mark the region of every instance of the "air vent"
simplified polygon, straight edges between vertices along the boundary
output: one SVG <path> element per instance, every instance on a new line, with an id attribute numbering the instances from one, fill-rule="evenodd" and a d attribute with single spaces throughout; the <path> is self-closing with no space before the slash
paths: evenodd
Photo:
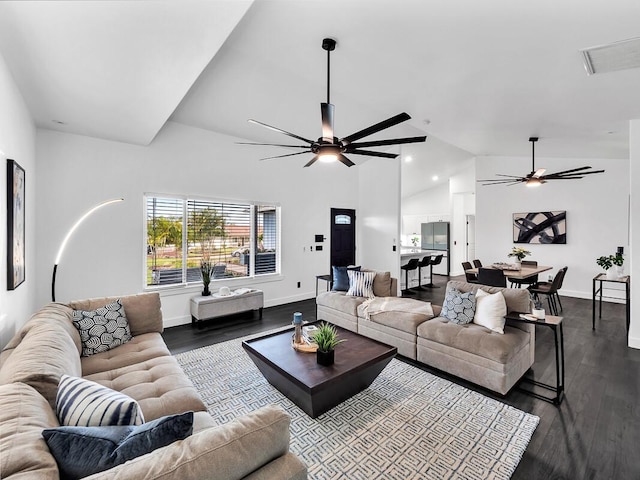
<path id="1" fill-rule="evenodd" d="M 586 71 L 588 75 L 604 73 L 635 68 L 640 68 L 640 38 L 634 38 L 609 44 L 584 49 L 580 51 L 583 56 Z"/>

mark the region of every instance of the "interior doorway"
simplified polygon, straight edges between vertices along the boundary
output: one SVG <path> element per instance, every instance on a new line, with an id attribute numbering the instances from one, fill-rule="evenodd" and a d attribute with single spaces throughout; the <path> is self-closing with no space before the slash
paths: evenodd
<path id="1" fill-rule="evenodd" d="M 331 208 L 330 251 L 330 266 L 346 266 L 355 264 L 356 234 L 356 212 L 352 209 L 345 209 Z"/>
<path id="2" fill-rule="evenodd" d="M 475 215 L 466 215 L 466 258 L 465 260 L 470 262 L 476 258 L 475 232 Z"/>

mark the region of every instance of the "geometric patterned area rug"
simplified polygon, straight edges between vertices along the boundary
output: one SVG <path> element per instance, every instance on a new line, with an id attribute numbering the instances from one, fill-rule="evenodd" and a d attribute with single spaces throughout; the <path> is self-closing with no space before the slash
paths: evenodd
<path id="1" fill-rule="evenodd" d="M 516 468 L 539 421 L 538 417 L 521 411 L 395 359 L 391 361 L 369 388 L 315 419 L 311 418 L 267 382 L 240 346 L 245 337 L 176 355 L 178 361 L 201 395 L 212 417 L 220 424 L 230 421 L 240 415 L 272 403 L 282 406 L 292 416 L 290 450 L 295 453 L 307 464 L 310 479 L 388 480 L 429 479 L 509 479 Z"/>

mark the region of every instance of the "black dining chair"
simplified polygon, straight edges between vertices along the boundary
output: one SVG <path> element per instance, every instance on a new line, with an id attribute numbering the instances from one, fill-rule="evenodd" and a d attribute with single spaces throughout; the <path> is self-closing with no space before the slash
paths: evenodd
<path id="1" fill-rule="evenodd" d="M 466 281 L 469 283 L 478 283 L 478 278 L 476 274 L 467 271 L 473 269 L 473 267 L 470 262 L 466 262 L 462 262 L 462 265 L 465 272 Z"/>
<path id="2" fill-rule="evenodd" d="M 552 282 L 541 282 L 535 285 L 528 287 L 528 289 L 533 295 L 535 299 L 539 299 L 539 295 L 546 295 L 550 312 L 554 315 L 559 315 L 558 304 L 561 312 L 563 310 L 558 291 L 562 285 L 568 267 L 566 266 L 558 271 Z"/>
<path id="3" fill-rule="evenodd" d="M 443 254 L 438 254 L 440 255 L 432 256 L 429 264 L 430 270 L 430 283 L 426 285 L 425 286 L 425 287 L 430 288 L 440 288 L 440 287 L 434 284 L 433 281 L 433 266 L 439 265 L 442 261 L 443 257 Z"/>
<path id="4" fill-rule="evenodd" d="M 411 258 L 406 264 L 401 266 L 401 270 L 405 270 L 405 290 L 403 290 L 403 295 L 415 295 L 415 292 L 412 292 L 409 287 L 408 274 L 409 271 L 413 271 L 417 269 L 419 263 L 419 259 L 415 258 Z"/>
<path id="5" fill-rule="evenodd" d="M 506 278 L 502 270 L 491 268 L 479 268 L 478 275 L 478 283 L 483 285 L 499 287 L 503 287 L 506 288 Z"/>
<path id="6" fill-rule="evenodd" d="M 522 285 L 532 285 L 538 283 L 538 275 L 526 278 L 516 278 L 508 277 L 508 281 L 510 282 L 510 288 L 521 288 Z M 539 262 L 531 260 L 521 260 L 521 266 L 526 267 L 526 266 L 533 267 L 537 267 Z"/>
<path id="7" fill-rule="evenodd" d="M 429 255 L 424 257 L 419 261 L 418 266 L 418 286 L 413 289 L 416 290 L 424 290 L 424 289 L 421 284 L 422 277 L 421 273 L 421 269 L 422 267 L 426 267 L 430 265 L 431 257 L 431 255 Z"/>
<path id="8" fill-rule="evenodd" d="M 473 262 L 473 264 L 475 268 L 479 268 L 483 267 L 482 262 L 478 259 L 474 259 Z"/>

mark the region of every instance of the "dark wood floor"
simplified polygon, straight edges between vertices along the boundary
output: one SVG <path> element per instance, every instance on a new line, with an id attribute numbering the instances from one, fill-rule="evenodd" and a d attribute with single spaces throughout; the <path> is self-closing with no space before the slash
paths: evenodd
<path id="1" fill-rule="evenodd" d="M 640 350 L 629 349 L 626 344 L 626 332 L 623 305 L 604 303 L 603 318 L 597 324 L 595 333 L 591 328 L 591 300 L 562 297 L 564 324 L 566 375 L 566 396 L 560 408 L 514 389 L 504 398 L 456 378 L 409 361 L 427 370 L 540 417 L 540 423 L 514 475 L 513 479 L 640 479 L 640 407 Z M 173 354 L 290 324 L 295 311 L 302 311 L 304 320 L 315 321 L 315 304 L 313 299 L 280 306 L 265 308 L 262 321 L 257 314 L 246 313 L 203 323 L 201 330 L 187 325 L 165 329 L 164 338 Z M 550 384 L 555 382 L 554 344 L 552 330 L 538 327 L 536 339 L 536 361 L 529 375 Z M 434 276 L 434 283 L 441 287 L 420 292 L 416 298 L 438 304 L 442 303 L 447 277 Z"/>

